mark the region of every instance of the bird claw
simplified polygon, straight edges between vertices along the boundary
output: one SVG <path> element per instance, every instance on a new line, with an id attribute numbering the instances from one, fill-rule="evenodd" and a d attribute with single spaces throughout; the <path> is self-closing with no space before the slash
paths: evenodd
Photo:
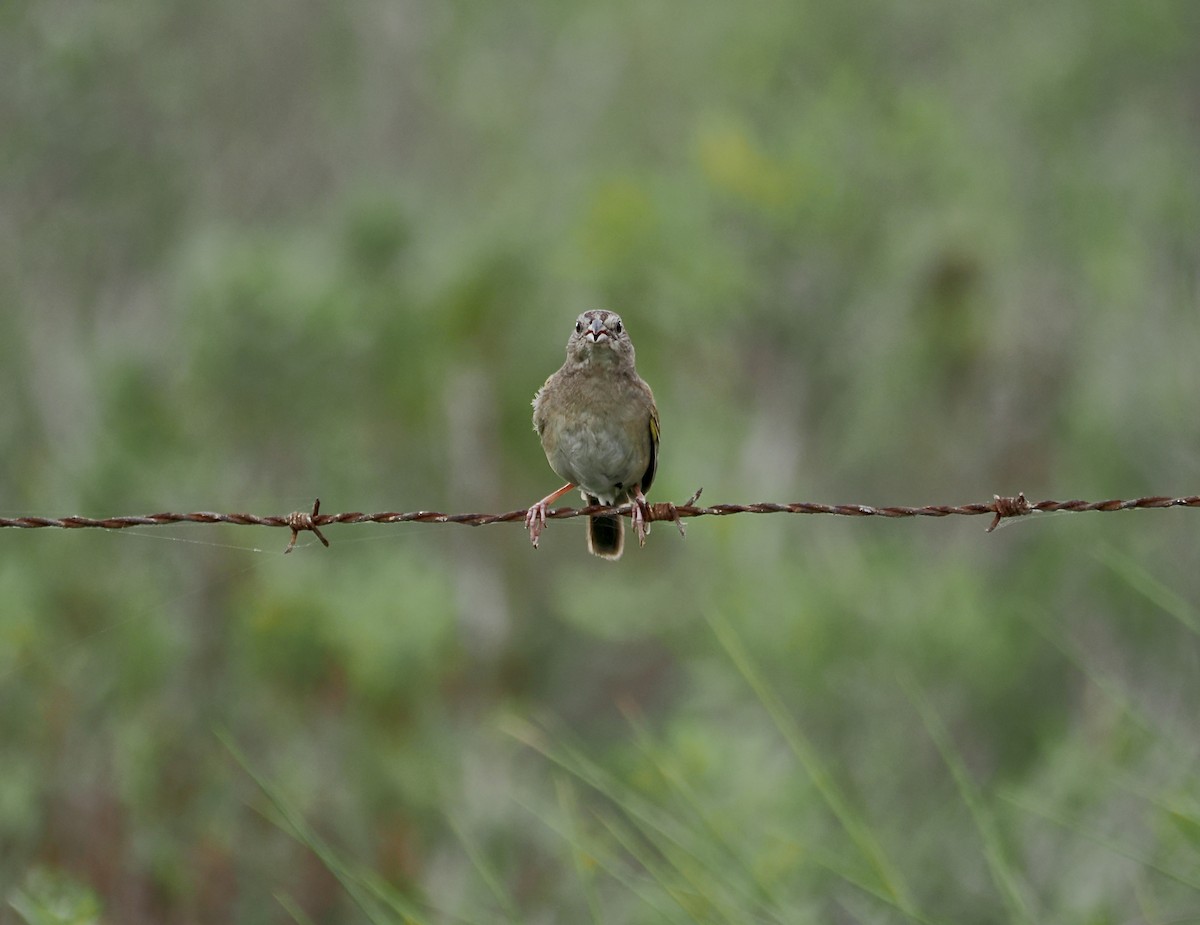
<path id="1" fill-rule="evenodd" d="M 631 514 L 632 526 L 637 535 L 640 547 L 644 547 L 646 538 L 650 531 L 650 507 L 640 489 L 633 500 Z"/>
<path id="2" fill-rule="evenodd" d="M 547 496 L 528 509 L 525 518 L 525 525 L 529 532 L 533 548 L 538 548 L 540 533 L 547 523 L 547 509 L 549 504 L 555 501 L 567 492 L 576 487 L 573 483 L 567 483 L 566 485 Z"/>
<path id="3" fill-rule="evenodd" d="M 525 519 L 525 526 L 529 533 L 532 547 L 538 549 L 540 533 L 547 523 L 546 514 L 547 504 L 544 500 L 537 503 L 528 509 Z"/>

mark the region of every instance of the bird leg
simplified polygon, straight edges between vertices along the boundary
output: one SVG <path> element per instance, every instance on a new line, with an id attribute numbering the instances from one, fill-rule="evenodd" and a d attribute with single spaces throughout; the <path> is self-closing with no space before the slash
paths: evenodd
<path id="1" fill-rule="evenodd" d="M 647 536 L 650 531 L 650 524 L 649 520 L 650 512 L 648 504 L 639 484 L 634 490 L 631 515 L 632 525 L 637 535 L 640 546 L 644 546 Z"/>
<path id="2" fill-rule="evenodd" d="M 529 532 L 532 546 L 538 548 L 540 532 L 546 524 L 546 514 L 547 506 L 575 487 L 573 483 L 568 483 L 562 487 L 544 498 L 528 509 L 525 519 L 525 525 Z"/>

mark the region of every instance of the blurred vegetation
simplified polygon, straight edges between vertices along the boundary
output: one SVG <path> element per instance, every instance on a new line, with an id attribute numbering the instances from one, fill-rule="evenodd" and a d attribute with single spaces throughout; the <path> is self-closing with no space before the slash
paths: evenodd
<path id="1" fill-rule="evenodd" d="M 171 510 L 364 510 L 514 510 L 557 487 L 530 426 L 530 397 L 558 363 L 575 313 L 602 305 L 623 313 L 664 420 L 657 499 L 754 500 L 957 503 L 1023 490 L 1031 499 L 1195 493 L 1198 479 L 1195 402 L 1200 392 L 1200 16 L 1187 0 L 709 5 L 662 2 L 474 4 L 353 0 L 340 4 L 16 1 L 0 6 L 0 501 L 6 513 L 106 515 Z M 588 558 L 579 522 L 552 522 L 535 553 L 519 527 L 337 527 L 283 559 L 286 532 L 197 526 L 127 532 L 3 531 L 0 553 L 0 920 L 48 922 L 1200 922 L 1200 584 L 1193 512 L 1032 518 L 987 536 L 982 521 L 899 522 L 753 516 L 696 521 L 684 541 L 666 524 L 615 566 Z"/>

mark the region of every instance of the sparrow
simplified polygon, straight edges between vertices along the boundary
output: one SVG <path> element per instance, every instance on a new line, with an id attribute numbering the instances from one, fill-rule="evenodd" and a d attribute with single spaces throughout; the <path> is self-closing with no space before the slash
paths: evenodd
<path id="1" fill-rule="evenodd" d="M 632 500 L 632 525 L 642 546 L 649 531 L 649 510 L 645 497 L 656 475 L 659 439 L 659 414 L 650 388 L 635 370 L 635 350 L 620 316 L 612 312 L 594 309 L 578 316 L 566 347 L 566 358 L 562 367 L 548 378 L 533 400 L 533 427 L 539 436 L 550 468 L 567 483 L 528 509 L 525 522 L 535 549 L 546 520 L 547 506 L 572 489 L 579 488 L 586 504 L 613 506 Z M 588 550 L 599 557 L 615 560 L 621 557 L 624 545 L 624 519 L 616 515 L 589 515 Z"/>

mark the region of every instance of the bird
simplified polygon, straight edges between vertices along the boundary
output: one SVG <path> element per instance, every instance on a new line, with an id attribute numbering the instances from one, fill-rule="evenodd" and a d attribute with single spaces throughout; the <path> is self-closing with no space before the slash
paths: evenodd
<path id="1" fill-rule="evenodd" d="M 579 488 L 586 504 L 618 505 L 633 500 L 631 521 L 641 546 L 649 531 L 649 508 L 645 498 L 656 475 L 660 430 L 659 415 L 651 389 L 635 370 L 635 350 L 621 317 L 613 311 L 593 310 L 579 314 L 567 343 L 565 364 L 548 378 L 533 400 L 533 424 L 551 468 L 566 484 L 529 508 L 524 521 L 535 549 L 546 520 L 547 506 L 575 487 Z M 589 516 L 587 539 L 590 553 L 609 560 L 620 559 L 624 548 L 624 518 L 608 514 Z"/>

